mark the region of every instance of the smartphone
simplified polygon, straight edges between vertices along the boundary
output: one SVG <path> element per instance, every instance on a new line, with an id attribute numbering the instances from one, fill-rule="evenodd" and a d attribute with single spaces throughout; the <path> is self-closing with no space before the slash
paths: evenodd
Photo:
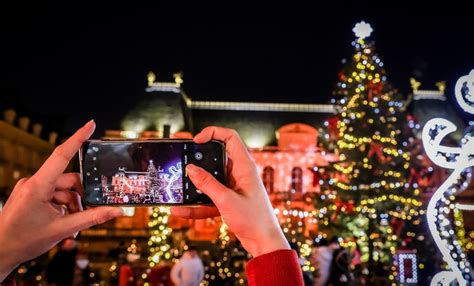
<path id="1" fill-rule="evenodd" d="M 81 177 L 85 192 L 85 204 L 93 206 L 108 205 L 142 206 L 163 205 L 213 205 L 212 200 L 193 185 L 185 170 L 187 164 L 194 164 L 203 168 L 213 175 L 220 182 L 226 185 L 226 155 L 224 143 L 215 140 L 202 144 L 196 144 L 192 140 L 182 139 L 159 139 L 157 140 L 90 140 L 84 143 L 79 153 Z"/>

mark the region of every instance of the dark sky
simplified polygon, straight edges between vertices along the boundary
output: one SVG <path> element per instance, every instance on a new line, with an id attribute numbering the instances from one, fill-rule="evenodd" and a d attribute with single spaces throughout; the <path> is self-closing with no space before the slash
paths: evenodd
<path id="1" fill-rule="evenodd" d="M 353 25 L 360 20 L 370 21 L 375 31 L 372 37 L 385 64 L 389 79 L 395 86 L 405 93 L 409 91 L 408 79 L 416 73 L 426 88 L 433 88 L 437 80 L 448 80 L 448 92 L 456 79 L 474 67 L 474 9 L 460 1 L 422 2 L 401 4 L 400 1 L 327 1 L 317 6 L 293 1 L 289 4 L 245 5 L 238 1 L 226 6 L 206 4 L 202 1 L 193 4 L 176 1 L 157 2 L 152 5 L 135 5 L 129 0 L 129 6 L 86 4 L 46 4 L 42 2 L 36 4 L 18 3 L 11 7 L 1 3 L 0 12 L 0 71 L 1 105 L 13 105 L 46 122 L 49 127 L 70 132 L 92 117 L 96 120 L 100 131 L 119 127 L 119 120 L 131 105 L 143 96 L 146 83 L 146 73 L 152 69 L 158 76 L 158 80 L 171 80 L 173 71 L 184 70 L 184 89 L 194 99 L 327 103 L 336 81 L 342 58 L 352 56 Z"/>

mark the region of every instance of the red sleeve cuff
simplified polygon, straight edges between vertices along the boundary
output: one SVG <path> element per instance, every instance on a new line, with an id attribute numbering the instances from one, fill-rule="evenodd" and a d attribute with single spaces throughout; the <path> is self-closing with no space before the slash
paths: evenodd
<path id="1" fill-rule="evenodd" d="M 277 286 L 285 286 L 289 285 L 296 286 L 303 286 L 304 284 L 302 275 L 302 271 L 298 262 L 298 258 L 296 252 L 293 250 L 279 250 L 253 258 L 249 261 L 246 269 L 249 286 L 264 286 L 268 285 Z"/>

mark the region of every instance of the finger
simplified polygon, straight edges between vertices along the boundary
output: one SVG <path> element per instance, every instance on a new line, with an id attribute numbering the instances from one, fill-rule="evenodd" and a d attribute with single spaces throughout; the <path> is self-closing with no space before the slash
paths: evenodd
<path id="1" fill-rule="evenodd" d="M 52 201 L 57 204 L 64 205 L 66 205 L 69 213 L 74 213 L 82 211 L 81 199 L 79 194 L 75 192 L 68 190 L 61 190 L 53 193 L 53 196 Z"/>
<path id="2" fill-rule="evenodd" d="M 221 127 L 212 126 L 204 128 L 199 134 L 194 137 L 194 142 L 199 143 L 204 143 L 214 139 L 219 140 L 224 142 L 226 146 L 226 150 L 229 156 L 229 158 L 233 163 L 232 173 L 238 177 L 246 176 L 250 176 L 254 179 L 256 179 L 257 174 L 255 165 L 245 145 L 236 131 L 231 129 Z"/>
<path id="3" fill-rule="evenodd" d="M 220 212 L 219 211 L 216 207 L 200 206 L 201 207 L 172 207 L 171 210 L 171 214 L 178 217 L 192 219 L 201 219 L 220 216 Z"/>
<path id="4" fill-rule="evenodd" d="M 57 179 L 64 171 L 73 157 L 85 141 L 91 136 L 95 129 L 95 124 L 92 119 L 81 128 L 65 142 L 57 147 L 55 149 L 51 155 L 31 179 L 38 184 L 43 185 L 47 183 L 49 187 L 54 186 Z"/>
<path id="5" fill-rule="evenodd" d="M 234 192 L 223 185 L 215 178 L 209 173 L 203 169 L 199 167 L 192 164 L 186 165 L 186 171 L 189 177 L 195 186 L 204 193 L 209 196 L 216 206 L 219 207 L 223 206 L 230 198 L 234 193 Z"/>
<path id="6" fill-rule="evenodd" d="M 92 227 L 90 226 L 98 225 L 120 216 L 123 216 L 123 211 L 121 208 L 111 207 L 99 207 L 91 209 L 65 216 L 56 221 L 53 231 L 54 231 L 62 238 L 68 237 L 80 231 Z"/>
<path id="7" fill-rule="evenodd" d="M 55 188 L 58 189 L 68 190 L 72 189 L 78 193 L 82 196 L 84 195 L 84 192 L 79 173 L 68 173 L 66 174 L 61 174 L 58 178 L 55 184 Z"/>
<path id="8" fill-rule="evenodd" d="M 211 126 L 205 128 L 199 133 L 194 137 L 194 142 L 199 143 L 205 143 L 213 139 L 223 141 L 226 146 L 226 150 L 231 154 L 233 154 L 247 158 L 250 160 L 250 156 L 245 145 L 236 131 L 231 129 L 221 127 Z"/>

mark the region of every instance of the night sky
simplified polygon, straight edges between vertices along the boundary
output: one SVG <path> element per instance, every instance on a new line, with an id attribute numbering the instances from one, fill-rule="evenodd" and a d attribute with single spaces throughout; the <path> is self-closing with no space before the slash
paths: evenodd
<path id="1" fill-rule="evenodd" d="M 253 4 L 225 6 L 207 4 L 166 1 L 149 6 L 81 5 L 19 3 L 12 7 L 0 6 L 0 71 L 0 108 L 14 106 L 21 112 L 44 122 L 48 129 L 64 130 L 67 134 L 93 117 L 98 124 L 98 136 L 105 129 L 118 129 L 120 119 L 131 105 L 144 96 L 147 71 L 154 70 L 158 80 L 171 81 L 173 72 L 184 71 L 184 89 L 192 99 L 327 103 L 337 80 L 337 73 L 341 66 L 341 58 L 352 56 L 353 25 L 360 20 L 370 22 L 375 31 L 372 36 L 379 54 L 384 61 L 389 80 L 405 94 L 410 91 L 409 78 L 414 75 L 423 82 L 422 88 L 433 88 L 436 81 L 447 80 L 449 92 L 458 77 L 467 73 L 474 65 L 474 9 L 459 1 L 433 2 L 382 5 L 383 1 L 332 1 L 320 6 L 298 3 L 280 5 L 270 4 L 257 7 Z"/>

